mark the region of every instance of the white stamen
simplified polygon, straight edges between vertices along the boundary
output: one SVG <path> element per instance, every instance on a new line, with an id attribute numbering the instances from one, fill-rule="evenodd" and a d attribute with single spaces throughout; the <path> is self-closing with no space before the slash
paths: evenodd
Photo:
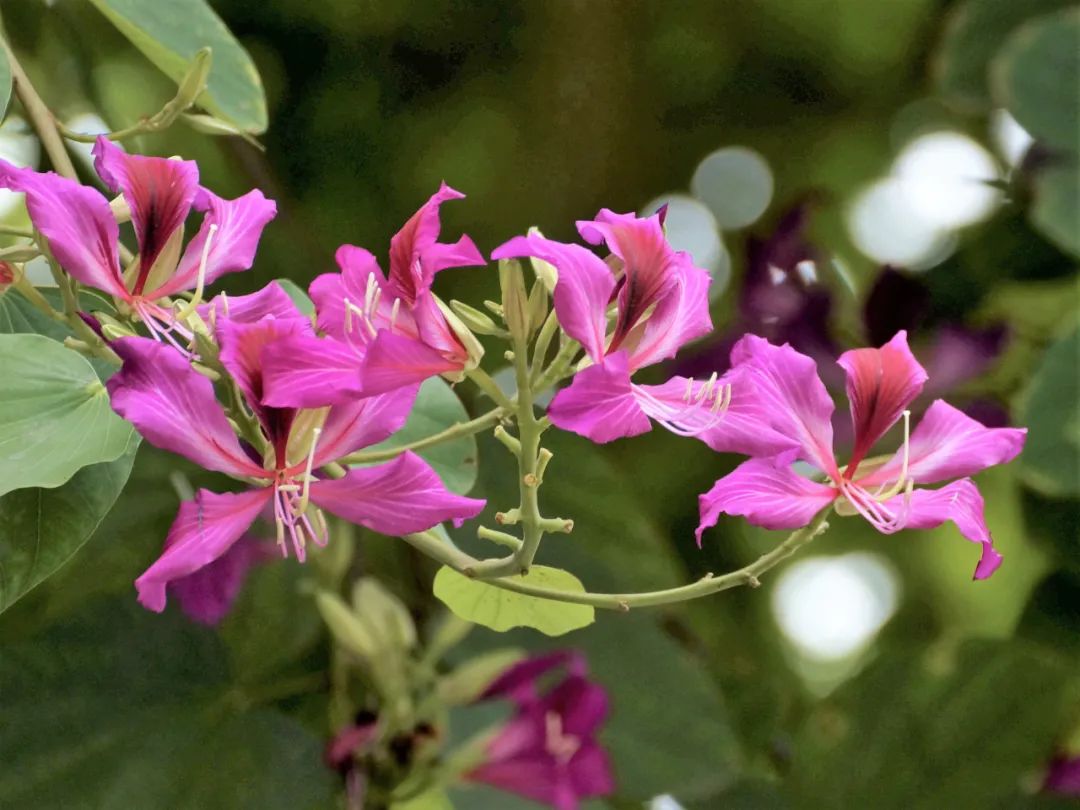
<path id="1" fill-rule="evenodd" d="M 810 260 L 802 260 L 796 264 L 795 269 L 801 280 L 806 285 L 814 284 L 817 280 L 816 265 L 814 261 Z"/>
<path id="2" fill-rule="evenodd" d="M 176 320 L 184 321 L 193 313 L 201 302 L 204 289 L 207 262 L 211 243 L 218 228 L 218 224 L 211 224 L 208 229 L 207 236 L 204 243 L 199 265 L 196 286 L 192 298 L 188 304 L 175 315 Z"/>
<path id="3" fill-rule="evenodd" d="M 400 309 L 401 299 L 395 299 L 391 309 L 389 328 L 392 332 L 393 331 Z"/>
<path id="4" fill-rule="evenodd" d="M 298 506 L 294 509 L 294 514 L 303 514 L 306 510 L 309 501 L 310 485 L 312 478 L 313 462 L 316 448 L 322 429 L 317 427 L 312 429 L 313 435 L 305 469 L 302 493 L 300 499 Z"/>
<path id="5" fill-rule="evenodd" d="M 562 765 L 570 761 L 581 746 L 581 741 L 577 736 L 566 734 L 563 730 L 562 719 L 560 715 L 550 710 L 545 716 L 545 750 L 550 754 Z"/>

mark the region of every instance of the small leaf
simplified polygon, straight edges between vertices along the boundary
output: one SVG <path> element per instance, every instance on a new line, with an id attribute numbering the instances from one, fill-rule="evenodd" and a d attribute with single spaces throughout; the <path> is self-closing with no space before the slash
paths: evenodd
<path id="1" fill-rule="evenodd" d="M 988 80 L 988 66 L 1007 38 L 1023 21 L 1031 17 L 1067 6 L 1074 0 L 968 0 L 957 6 L 951 17 L 936 58 L 935 71 L 938 88 L 950 103 L 963 109 L 976 112 L 989 110 L 992 103 Z"/>
<path id="2" fill-rule="evenodd" d="M 991 65 L 991 87 L 995 101 L 1010 111 L 1020 125 L 1039 141 L 1050 146 L 1071 151 L 1080 145 L 1080 10 L 1075 8 L 1032 19 L 1011 34 Z"/>
<path id="3" fill-rule="evenodd" d="M 468 421 L 469 417 L 461 402 L 448 384 L 439 378 L 431 378 L 422 384 L 412 411 L 404 427 L 385 441 L 368 449 L 372 451 L 399 447 L 442 431 L 458 423 Z M 459 494 L 467 494 L 476 483 L 478 454 L 475 436 L 469 436 L 419 450 L 418 454 L 431 465 L 448 489 Z"/>
<path id="4" fill-rule="evenodd" d="M 1080 381 L 1076 373 L 1076 361 L 1080 354 L 1080 328 L 1074 330 L 1050 346 L 1033 378 L 1021 421 L 1029 430 L 1024 450 L 1020 457 L 1021 469 L 1028 483 L 1040 491 L 1053 496 L 1080 495 Z"/>
<path id="5" fill-rule="evenodd" d="M 157 67 L 174 81 L 179 82 L 183 79 L 195 54 L 206 46 L 212 50 L 213 64 L 205 92 L 199 99 L 199 105 L 215 116 L 247 132 L 258 134 L 266 130 L 267 124 L 266 100 L 260 77 L 250 57 L 205 0 L 91 0 L 94 6 Z"/>
<path id="6" fill-rule="evenodd" d="M 89 363 L 81 356 L 53 340 L 37 335 L 0 335 L 0 377 L 5 381 L 0 393 L 0 495 L 16 489 L 60 486 L 80 469 L 91 464 L 111 461 L 119 457 L 129 445 L 133 432 L 130 426 L 112 411 L 106 391 Z"/>
<path id="7" fill-rule="evenodd" d="M 434 594 L 459 617 L 501 632 L 517 627 L 530 627 L 550 636 L 556 636 L 587 626 L 595 620 L 593 606 L 566 603 L 534 597 L 498 588 L 481 580 L 471 579 L 445 566 L 436 575 L 434 583 Z M 532 585 L 581 593 L 585 592 L 582 583 L 569 572 L 545 566 L 533 566 L 526 575 L 514 579 Z"/>
<path id="8" fill-rule="evenodd" d="M 315 312 L 315 308 L 314 304 L 306 292 L 292 280 L 287 278 L 280 278 L 276 280 L 278 285 L 284 290 L 299 310 L 305 315 L 311 317 Z"/>
<path id="9" fill-rule="evenodd" d="M 134 459 L 139 436 L 132 434 L 133 440 L 129 451 L 116 460 L 83 468 L 63 486 L 53 489 L 22 489 L 0 498 L 0 612 L 63 565 L 88 539 L 113 505 L 127 481 Z"/>

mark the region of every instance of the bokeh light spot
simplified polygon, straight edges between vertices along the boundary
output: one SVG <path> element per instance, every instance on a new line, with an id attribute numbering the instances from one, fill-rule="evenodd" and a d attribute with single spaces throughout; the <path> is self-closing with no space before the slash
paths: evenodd
<path id="1" fill-rule="evenodd" d="M 941 228 L 958 228 L 980 221 L 990 215 L 1000 202 L 1001 192 L 989 183 L 1000 178 L 1000 169 L 991 154 L 971 138 L 956 132 L 940 131 L 918 137 L 907 145 L 894 163 L 893 174 L 899 179 L 902 192 L 922 218 Z"/>
<path id="2" fill-rule="evenodd" d="M 691 190 L 694 196 L 701 200 L 712 212 L 721 230 L 745 227 L 753 223 L 765 212 L 772 198 L 774 185 L 772 173 L 766 161 L 760 154 L 746 147 L 734 146 L 719 149 L 710 154 L 698 165 L 691 179 Z"/>

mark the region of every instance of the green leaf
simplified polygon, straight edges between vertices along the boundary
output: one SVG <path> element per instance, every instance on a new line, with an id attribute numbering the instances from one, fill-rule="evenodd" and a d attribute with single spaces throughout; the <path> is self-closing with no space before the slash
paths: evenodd
<path id="1" fill-rule="evenodd" d="M 816 708 L 797 737 L 788 791 L 796 807 L 873 807 L 879 810 L 960 807 L 996 807 L 1001 798 L 1015 792 L 1027 773 L 1042 766 L 1053 752 L 1056 739 L 1074 718 L 1068 708 L 1076 693 L 1075 671 L 1047 649 L 1014 641 L 972 642 L 960 649 L 957 661 L 930 660 L 909 649 L 881 656 L 869 668 Z"/>
<path id="2" fill-rule="evenodd" d="M 1034 590 L 1017 627 L 1017 636 L 1038 641 L 1051 648 L 1070 653 L 1080 659 L 1080 575 L 1066 571 L 1059 571 L 1051 574 L 1038 584 Z M 1077 543 L 1075 535 L 1072 540 Z"/>
<path id="3" fill-rule="evenodd" d="M 314 304 L 304 289 L 288 278 L 280 278 L 275 281 L 287 294 L 299 310 L 305 315 L 311 317 L 315 312 L 315 308 Z"/>
<path id="4" fill-rule="evenodd" d="M 1076 363 L 1080 353 L 1080 327 L 1050 346 L 1033 378 L 1020 422 L 1029 427 L 1026 443 L 1020 458 L 1022 472 L 1029 484 L 1040 491 L 1053 496 L 1074 496 L 1080 494 L 1080 380 L 1076 373 Z"/>
<path id="5" fill-rule="evenodd" d="M 11 97 L 13 81 L 9 63 L 5 52 L 0 51 L 0 121 L 4 120 Z"/>
<path id="6" fill-rule="evenodd" d="M 61 487 L 53 489 L 25 489 L 12 492 L 0 498 L 0 613 L 20 597 L 63 565 L 88 539 L 116 501 L 130 473 L 138 442 L 138 435 L 132 434 L 133 439 L 127 452 L 116 460 L 85 467 Z"/>
<path id="7" fill-rule="evenodd" d="M 1075 150 L 1080 144 L 1080 40 L 1080 9 L 1074 8 L 1032 19 L 1011 34 L 991 65 L 991 87 L 995 101 L 1010 112 L 1021 126 L 1039 141 L 1056 148 Z"/>
<path id="8" fill-rule="evenodd" d="M 209 112 L 244 131 L 256 134 L 264 132 L 267 126 L 267 107 L 262 82 L 250 57 L 205 0 L 91 0 L 94 6 L 157 67 L 174 81 L 179 82 L 184 78 L 192 59 L 201 48 L 210 47 L 212 51 L 212 68 L 205 92 L 197 103 Z"/>
<path id="9" fill-rule="evenodd" d="M 530 627 L 550 636 L 558 636 L 591 624 L 594 620 L 594 608 L 590 606 L 556 602 L 505 590 L 476 579 L 471 579 L 444 566 L 436 575 L 434 583 L 434 594 L 461 618 L 501 632 L 517 627 Z M 582 593 L 586 590 L 575 576 L 563 570 L 542 566 L 532 566 L 526 576 L 515 577 L 516 581 L 538 586 Z"/>
<path id="10" fill-rule="evenodd" d="M 988 111 L 992 105 L 988 76 L 988 65 L 1012 31 L 1026 19 L 1070 5 L 1072 0 L 969 0 L 957 7 L 948 24 L 934 66 L 939 91 L 954 105 L 970 111 Z"/>
<path id="11" fill-rule="evenodd" d="M 332 807 L 333 774 L 322 765 L 320 741 L 292 720 L 270 709 L 242 711 L 234 707 L 246 702 L 230 700 L 225 651 L 212 632 L 188 622 L 176 612 L 158 616 L 141 609 L 133 598 L 96 604 L 39 637 L 6 647 L 0 662 L 0 691 L 4 705 L 4 722 L 0 726 L 0 754 L 6 766 L 0 772 L 0 807 L 90 807 L 107 810 L 141 807 L 181 810 L 276 810 Z"/>
<path id="12" fill-rule="evenodd" d="M 1080 257 L 1080 228 L 1077 224 L 1080 220 L 1080 168 L 1074 156 L 1072 160 L 1040 170 L 1034 180 L 1034 199 L 1029 214 L 1032 226 L 1056 246 L 1076 257 Z"/>
<path id="13" fill-rule="evenodd" d="M 412 411 L 404 427 L 385 441 L 368 449 L 373 451 L 400 447 L 442 431 L 458 423 L 468 421 L 469 417 L 461 402 L 448 384 L 440 378 L 430 378 L 422 384 Z M 475 484 L 477 476 L 477 443 L 473 435 L 420 450 L 418 454 L 433 467 L 449 490 L 459 494 L 467 494 Z"/>
<path id="14" fill-rule="evenodd" d="M 521 660 L 525 654 L 521 649 L 501 648 L 470 659 L 439 679 L 437 685 L 437 690 L 442 702 L 450 706 L 470 704 L 499 676 L 511 666 Z"/>
<path id="15" fill-rule="evenodd" d="M 6 292 L 0 293 L 0 334 L 37 334 L 52 338 L 59 342 L 74 334 L 67 325 L 48 318 L 15 289 L 9 288 Z M 111 305 L 95 293 L 88 290 L 81 290 L 79 294 L 80 307 L 86 311 L 99 311 L 112 312 Z M 103 360 L 95 358 L 88 360 L 100 379 L 104 380 L 117 370 L 117 367 Z M 58 312 L 63 306 L 59 291 L 51 288 L 38 290 Z"/>
<path id="16" fill-rule="evenodd" d="M 428 790 L 410 799 L 404 801 L 394 802 L 390 805 L 390 810 L 454 810 L 454 806 L 444 790 L 436 787 Z"/>
<path id="17" fill-rule="evenodd" d="M 132 427 L 112 411 L 107 393 L 94 370 L 82 356 L 51 339 L 36 335 L 0 335 L 0 376 L 6 381 L 0 392 L 0 496 L 15 489 L 60 486 L 84 466 L 116 459 L 126 450 L 133 435 Z"/>

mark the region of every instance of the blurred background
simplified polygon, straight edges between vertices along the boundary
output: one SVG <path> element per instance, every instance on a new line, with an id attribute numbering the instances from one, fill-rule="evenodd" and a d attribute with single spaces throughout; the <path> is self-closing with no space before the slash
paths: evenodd
<path id="1" fill-rule="evenodd" d="M 755 589 L 727 593 L 675 609 L 598 617 L 596 625 L 553 642 L 583 649 L 614 702 L 604 739 L 615 757 L 622 807 L 670 793 L 686 807 L 1051 807 L 1052 797 L 1037 796 L 1048 760 L 1080 749 L 1080 704 L 1075 676 L 1080 649 L 1080 415 L 1077 411 L 1078 344 L 1077 9 L 1055 0 L 745 0 L 739 3 L 681 2 L 389 0 L 222 0 L 212 5 L 253 57 L 266 88 L 270 120 L 261 151 L 238 138 L 209 138 L 180 126 L 129 142 L 134 151 L 196 158 L 205 185 L 229 197 L 258 185 L 280 205 L 252 272 L 229 277 L 224 288 L 243 293 L 285 275 L 302 285 L 332 268 L 335 247 L 349 241 L 385 257 L 390 237 L 443 180 L 469 196 L 443 208 L 444 235 L 470 234 L 485 253 L 534 224 L 553 239 L 575 240 L 574 222 L 603 208 L 650 213 L 666 202 L 670 238 L 712 272 L 715 332 L 655 374 L 722 372 L 731 343 L 746 330 L 788 342 L 817 359 L 838 403 L 838 442 L 851 440 L 835 357 L 850 347 L 881 344 L 903 327 L 931 378 L 918 410 L 942 396 L 989 425 L 1027 425 L 1032 433 L 1021 459 L 977 478 L 1004 565 L 991 581 L 971 582 L 978 551 L 951 527 L 882 537 L 859 519 L 834 519 L 831 531 Z M 652 589 L 741 566 L 780 538 L 726 519 L 696 548 L 697 496 L 739 461 L 660 431 L 604 447 L 558 435 L 544 496 L 550 513 L 575 518 L 575 534 L 549 538 L 540 560 L 575 571 L 592 590 Z M 99 610 L 100 656 L 174 632 L 193 645 L 209 643 L 177 619 L 138 614 L 130 582 L 156 555 L 177 501 L 167 477 L 177 465 L 144 445 L 122 500 L 79 556 L 0 619 L 4 642 L 81 638 L 88 611 Z M 4 0 L 4 23 L 42 95 L 70 127 L 84 131 L 119 128 L 159 109 L 176 88 L 86 3 Z M 239 683 L 323 667 L 321 633 L 292 562 L 256 570 L 236 612 L 217 633 Z M 436 615 L 428 562 L 381 538 L 364 538 L 359 564 L 387 580 L 421 619 Z M 483 438 L 476 495 L 504 509 L 515 486 L 502 448 Z M 437 293 L 473 303 L 494 295 L 497 274 L 491 266 L 440 275 Z M 36 144 L 16 118 L 0 129 L 0 155 L 36 164 Z M 278 701 L 318 736 L 326 735 L 317 695 Z M 1047 75 L 1032 54 L 1065 37 L 1072 54 Z M 517 807 L 512 798 L 467 792 L 459 807 Z M 473 651 L 507 642 L 479 629 L 466 643 Z M 532 649 L 554 644 L 535 634 L 515 633 L 511 641 Z"/>

